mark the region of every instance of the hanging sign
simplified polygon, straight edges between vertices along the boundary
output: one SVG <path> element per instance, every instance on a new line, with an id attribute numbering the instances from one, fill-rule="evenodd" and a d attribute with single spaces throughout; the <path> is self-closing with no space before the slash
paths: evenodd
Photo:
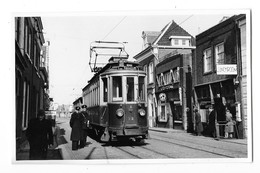
<path id="1" fill-rule="evenodd" d="M 160 93 L 159 97 L 160 101 L 166 101 L 166 94 L 164 93 Z"/>
<path id="2" fill-rule="evenodd" d="M 217 65 L 217 75 L 237 75 L 237 65 L 235 64 L 220 64 L 222 65 Z"/>

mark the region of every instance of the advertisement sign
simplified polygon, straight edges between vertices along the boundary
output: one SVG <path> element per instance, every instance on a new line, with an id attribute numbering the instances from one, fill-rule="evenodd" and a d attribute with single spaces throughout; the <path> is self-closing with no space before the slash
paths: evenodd
<path id="1" fill-rule="evenodd" d="M 220 65 L 217 65 L 217 75 L 237 75 L 237 65 L 235 64 L 224 64 Z"/>
<path id="2" fill-rule="evenodd" d="M 164 93 L 160 93 L 159 97 L 160 101 L 166 101 L 166 94 Z"/>

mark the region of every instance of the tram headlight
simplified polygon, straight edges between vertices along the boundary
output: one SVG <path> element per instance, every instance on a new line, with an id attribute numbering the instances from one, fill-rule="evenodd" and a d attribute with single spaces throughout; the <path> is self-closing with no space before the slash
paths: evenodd
<path id="1" fill-rule="evenodd" d="M 138 111 L 140 116 L 145 116 L 146 113 L 144 109 L 139 109 Z"/>
<path id="2" fill-rule="evenodd" d="M 116 114 L 118 117 L 122 117 L 124 114 L 124 110 L 122 109 L 117 109 Z"/>

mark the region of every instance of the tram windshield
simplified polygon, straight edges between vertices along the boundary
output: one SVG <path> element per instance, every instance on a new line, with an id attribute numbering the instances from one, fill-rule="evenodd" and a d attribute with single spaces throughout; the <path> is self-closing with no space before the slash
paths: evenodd
<path id="1" fill-rule="evenodd" d="M 138 79 L 138 97 L 140 101 L 145 101 L 145 77 L 143 76 L 139 76 Z"/>
<path id="2" fill-rule="evenodd" d="M 127 86 L 126 84 L 127 90 L 127 101 L 129 102 L 134 101 L 134 77 L 127 77 Z"/>
<path id="3" fill-rule="evenodd" d="M 113 87 L 112 93 L 113 97 L 113 101 L 123 101 L 122 94 L 122 77 L 120 76 L 114 76 L 112 79 L 113 83 L 112 81 L 113 84 L 112 89 Z"/>

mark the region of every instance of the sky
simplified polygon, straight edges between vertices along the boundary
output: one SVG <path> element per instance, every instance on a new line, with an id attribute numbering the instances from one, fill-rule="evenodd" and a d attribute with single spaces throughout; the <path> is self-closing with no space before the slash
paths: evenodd
<path id="1" fill-rule="evenodd" d="M 194 13 L 182 11 L 178 13 L 151 13 L 147 14 L 143 13 L 127 13 L 123 14 L 107 13 L 69 14 L 55 15 L 41 16 L 44 30 L 44 36 L 46 41 L 50 41 L 49 54 L 50 58 L 49 63 L 50 95 L 54 100 L 55 103 L 62 104 L 72 104 L 77 98 L 81 96 L 82 90 L 87 84 L 87 81 L 90 80 L 93 74 L 90 70 L 89 63 L 90 54 L 89 52 L 90 44 L 94 41 L 100 40 L 105 41 L 110 41 L 127 42 L 125 45 L 125 50 L 129 55 L 129 59 L 132 60 L 135 55 L 142 51 L 143 47 L 143 41 L 141 37 L 142 31 L 160 31 L 172 20 L 173 20 L 194 37 L 200 33 L 219 23 L 220 20 L 225 16 L 233 16 L 239 12 L 229 11 L 216 11 L 213 13 L 198 13 L 198 11 L 194 11 Z"/>

